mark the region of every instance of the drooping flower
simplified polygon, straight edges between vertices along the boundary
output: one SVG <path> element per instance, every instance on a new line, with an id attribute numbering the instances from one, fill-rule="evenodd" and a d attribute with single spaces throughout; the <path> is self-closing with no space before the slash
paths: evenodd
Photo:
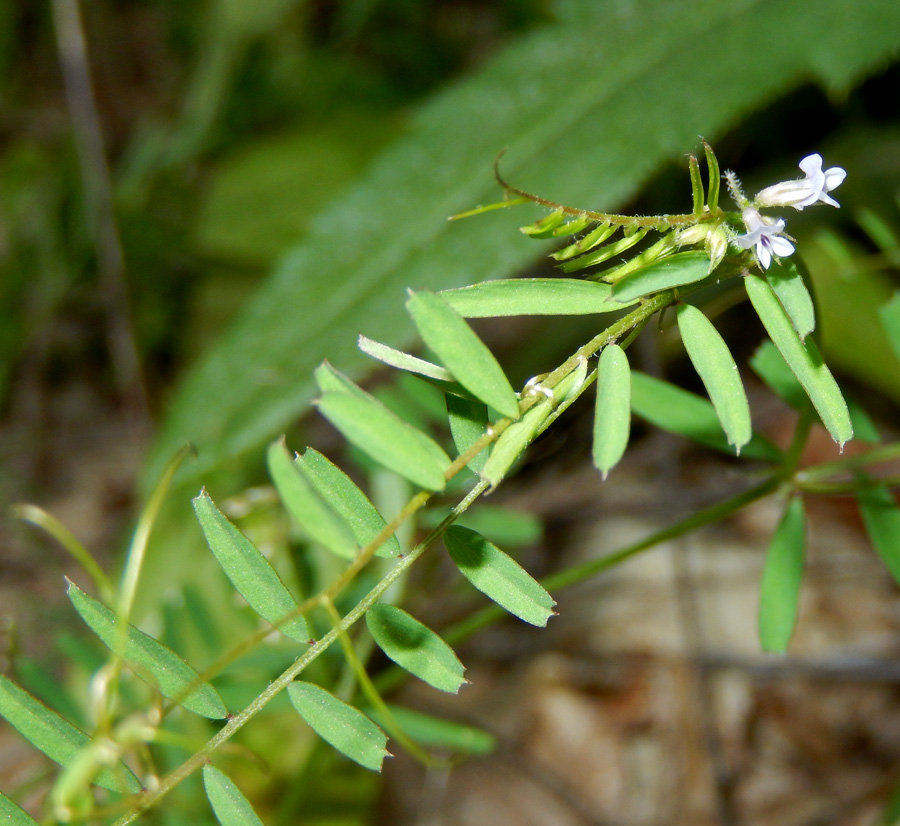
<path id="1" fill-rule="evenodd" d="M 799 165 L 806 177 L 799 180 L 782 182 L 766 188 L 759 192 L 754 200 L 754 206 L 761 207 L 791 206 L 798 210 L 820 201 L 838 208 L 840 204 L 827 194 L 841 184 L 846 176 L 846 171 L 838 166 L 822 171 L 822 156 L 816 153 L 807 156 L 800 161 Z"/>
<path id="2" fill-rule="evenodd" d="M 765 271 L 770 266 L 773 256 L 780 257 L 790 256 L 795 250 L 794 246 L 783 234 L 786 222 L 782 219 L 774 219 L 763 216 L 754 207 L 748 207 L 742 210 L 742 219 L 748 231 L 745 235 L 738 236 L 734 239 L 736 244 L 745 250 L 754 247 L 757 260 L 761 268 Z"/>

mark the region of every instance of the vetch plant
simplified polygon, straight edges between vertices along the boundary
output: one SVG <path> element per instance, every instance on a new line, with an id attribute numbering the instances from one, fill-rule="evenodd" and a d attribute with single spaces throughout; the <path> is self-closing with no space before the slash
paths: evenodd
<path id="1" fill-rule="evenodd" d="M 313 447 L 293 455 L 282 438 L 270 444 L 266 457 L 271 483 L 303 537 L 309 556 L 293 570 L 280 570 L 203 490 L 193 501 L 196 515 L 213 556 L 259 628 L 227 646 L 207 668 L 194 668 L 169 646 L 129 623 L 149 528 L 168 483 L 160 485 L 134 536 L 121 586 L 114 587 L 88 553 L 41 510 L 22 507 L 18 515 L 45 527 L 64 541 L 94 581 L 99 600 L 71 582 L 68 594 L 77 613 L 110 651 L 109 661 L 95 673 L 89 734 L 6 678 L 0 678 L 0 713 L 37 748 L 63 767 L 48 800 L 47 822 L 96 821 L 132 824 L 199 770 L 212 811 L 223 825 L 260 822 L 250 803 L 220 767 L 226 744 L 283 692 L 311 733 L 360 766 L 378 771 L 391 746 L 432 765 L 492 746 L 490 735 L 389 705 L 383 688 L 404 673 L 453 695 L 466 683 L 464 666 L 451 646 L 505 613 L 540 628 L 555 614 L 554 594 L 668 540 L 731 516 L 751 503 L 770 496 L 784 501 L 784 513 L 768 549 L 761 586 L 759 632 L 763 650 L 785 652 L 794 627 L 803 570 L 806 496 L 855 494 L 874 545 L 895 577 L 900 576 L 899 510 L 889 490 L 900 478 L 877 475 L 878 465 L 900 456 L 900 443 L 884 444 L 819 466 L 801 467 L 801 456 L 816 418 L 842 448 L 854 435 L 854 421 L 874 431 L 861 409 L 849 407 L 817 347 L 813 301 L 794 259 L 797 242 L 785 236 L 785 219 L 761 214 L 763 208 L 837 203 L 829 196 L 846 174 L 812 154 L 800 162 L 805 179 L 777 184 L 747 200 L 732 172 L 725 177 L 739 212 L 720 207 L 720 171 L 713 150 L 705 144 L 706 183 L 696 156 L 689 159 L 693 208 L 680 215 L 628 216 L 566 207 L 516 188 L 496 175 L 511 199 L 467 214 L 528 202 L 544 205 L 549 213 L 521 231 L 531 238 L 556 240 L 559 277 L 490 281 L 437 293 L 412 289 L 405 306 L 434 362 L 361 335 L 360 350 L 400 372 L 409 391 L 441 402 L 420 420 L 356 384 L 327 361 L 317 369 L 318 410 L 362 456 L 365 474 L 410 494 L 404 505 L 388 510 L 376 483 L 370 495 L 345 471 Z M 753 464 L 755 484 L 616 552 L 555 573 L 539 582 L 505 551 L 501 532 L 488 529 L 481 498 L 506 480 L 533 441 L 591 389 L 594 405 L 592 460 L 609 485 L 628 446 L 632 415 Z M 607 325 L 553 369 L 539 373 L 518 391 L 466 319 L 520 315 L 592 316 Z M 750 364 L 763 383 L 798 411 L 792 441 L 782 450 L 754 431 L 744 382 L 724 337 L 704 311 L 706 298 L 724 290 L 746 295 L 768 335 Z M 409 569 L 440 542 L 463 578 L 495 604 L 439 634 L 401 606 Z M 702 397 L 631 368 L 628 350 L 649 322 L 669 310 L 708 397 Z M 253 699 L 236 709 L 227 701 L 238 667 L 267 652 L 263 642 L 278 634 L 279 674 L 252 687 Z M 164 771 L 162 744 L 187 744 L 191 755 Z M 35 823 L 7 797 L 0 797 L 0 811 L 13 825 Z M 376 645 L 397 670 L 371 675 L 367 664 Z M 211 726 L 202 720 L 222 721 L 200 746 L 190 739 Z M 900 342 L 900 324 L 887 331 Z"/>

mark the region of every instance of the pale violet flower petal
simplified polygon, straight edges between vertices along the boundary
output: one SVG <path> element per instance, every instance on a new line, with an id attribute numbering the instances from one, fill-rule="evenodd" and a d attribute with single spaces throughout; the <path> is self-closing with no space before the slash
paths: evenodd
<path id="1" fill-rule="evenodd" d="M 779 183 L 764 189 L 754 198 L 754 204 L 759 207 L 790 206 L 800 210 L 819 201 L 839 208 L 839 203 L 827 194 L 841 184 L 846 176 L 846 171 L 838 166 L 822 171 L 822 157 L 817 152 L 803 158 L 799 163 L 800 169 L 806 174 L 804 179 Z"/>
<path id="2" fill-rule="evenodd" d="M 742 219 L 748 231 L 745 235 L 738 236 L 734 239 L 736 244 L 744 249 L 755 248 L 755 255 L 760 266 L 764 271 L 770 266 L 773 256 L 780 257 L 787 257 L 795 251 L 794 245 L 786 238 L 782 234 L 785 228 L 785 223 L 783 219 L 772 219 L 762 216 L 754 207 L 747 207 L 742 212 Z"/>

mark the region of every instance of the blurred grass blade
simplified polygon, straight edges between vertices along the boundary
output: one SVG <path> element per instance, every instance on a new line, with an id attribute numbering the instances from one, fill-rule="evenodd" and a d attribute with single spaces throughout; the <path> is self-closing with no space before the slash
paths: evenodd
<path id="1" fill-rule="evenodd" d="M 447 369 L 370 339 L 361 334 L 358 338 L 358 346 L 360 350 L 378 361 L 401 370 L 414 373 L 441 381 L 452 381 L 453 377 Z"/>
<path id="2" fill-rule="evenodd" d="M 646 295 L 679 286 L 695 283 L 709 276 L 710 258 L 705 252 L 684 252 L 669 256 L 640 269 L 624 278 L 614 286 L 612 300 L 620 304 L 626 304 Z"/>
<path id="3" fill-rule="evenodd" d="M 774 260 L 764 276 L 789 318 L 802 342 L 815 328 L 815 311 L 813 301 L 804 279 L 798 269 L 796 262 L 792 259 Z"/>
<path id="4" fill-rule="evenodd" d="M 461 316 L 438 295 L 425 291 L 412 293 L 406 304 L 423 341 L 434 352 L 456 380 L 479 399 L 508 418 L 516 418 L 519 412 L 518 399 L 503 370 L 490 351 Z"/>
<path id="5" fill-rule="evenodd" d="M 852 438 L 853 430 L 846 403 L 837 384 L 828 368 L 824 363 L 812 337 L 802 343 L 788 316 L 769 285 L 761 277 L 750 274 L 744 280 L 746 290 L 754 307 L 771 339 L 806 392 L 826 428 L 837 443 L 842 446 Z"/>
<path id="6" fill-rule="evenodd" d="M 442 291 L 439 295 L 464 318 L 542 315 L 585 315 L 620 311 L 624 305 L 609 300 L 612 294 L 611 285 L 591 281 L 563 278 L 546 278 L 526 279 L 519 279 L 488 281 L 466 287 Z"/>
<path id="7" fill-rule="evenodd" d="M 878 313 L 881 324 L 888 337 L 892 348 L 896 356 L 900 359 L 900 291 L 894 293 L 893 297 L 885 304 L 879 308 Z"/>
<path id="8" fill-rule="evenodd" d="M 55 762 L 65 767 L 71 766 L 91 743 L 90 737 L 17 686 L 4 676 L 0 675 L 0 715 L 36 748 Z M 100 770 L 94 782 L 107 789 L 125 794 L 140 792 L 141 784 L 131 771 L 124 764 L 118 763 L 113 767 L 107 767 Z"/>
<path id="9" fill-rule="evenodd" d="M 712 403 L 704 398 L 638 371 L 632 371 L 632 409 L 634 413 L 659 428 L 688 438 L 715 449 L 733 455 L 734 450 L 728 443 Z M 740 454 L 745 458 L 777 461 L 781 455 L 777 448 L 759 435 L 754 435 Z"/>
<path id="10" fill-rule="evenodd" d="M 39 826 L 41 825 L 16 804 L 0 792 L 0 822 L 6 826 Z"/>
<path id="11" fill-rule="evenodd" d="M 394 720 L 409 737 L 421 745 L 433 749 L 442 749 L 477 756 L 487 756 L 497 748 L 497 738 L 488 732 L 472 726 L 437 717 L 397 705 L 389 705 L 388 708 Z M 368 711 L 376 722 L 384 724 L 376 708 Z"/>
<path id="12" fill-rule="evenodd" d="M 400 608 L 386 604 L 375 604 L 366 614 L 367 625 L 376 643 L 387 656 L 405 670 L 439 690 L 455 694 L 464 682 L 464 668 L 451 647 L 432 630 Z"/>
<path id="13" fill-rule="evenodd" d="M 303 475 L 318 493 L 347 524 L 359 547 L 367 546 L 386 526 L 385 520 L 361 489 L 339 468 L 318 451 L 309 447 L 295 463 Z M 392 535 L 376 551 L 377 556 L 389 558 L 398 556 L 402 551 L 396 536 Z"/>
<path id="14" fill-rule="evenodd" d="M 432 491 L 442 490 L 445 486 L 444 473 L 452 462 L 437 443 L 424 433 L 404 421 L 371 396 L 362 397 L 349 392 L 327 392 L 316 402 L 320 411 L 348 441 L 355 445 L 377 462 L 423 488 Z"/>
<path id="15" fill-rule="evenodd" d="M 262 822 L 256 814 L 251 805 L 238 788 L 226 775 L 211 765 L 206 765 L 203 769 L 202 774 L 205 792 L 217 819 L 222 826 L 263 826 Z"/>
<path id="16" fill-rule="evenodd" d="M 509 556 L 474 531 L 458 526 L 452 526 L 444 533 L 444 543 L 450 555 L 462 573 L 473 586 L 511 613 L 528 623 L 542 627 L 546 625 L 556 603 L 543 587 Z"/>
<path id="17" fill-rule="evenodd" d="M 884 487 L 862 487 L 856 493 L 856 497 L 866 530 L 872 544 L 896 582 L 900 585 L 900 508 L 893 493 Z"/>
<path id="18" fill-rule="evenodd" d="M 463 454 L 479 439 L 485 435 L 489 423 L 487 407 L 483 402 L 466 399 L 448 393 L 446 400 L 450 431 L 459 455 Z M 490 450 L 486 447 L 468 462 L 468 466 L 474 473 L 478 474 L 482 471 Z"/>
<path id="19" fill-rule="evenodd" d="M 305 620 L 301 615 L 284 622 L 284 618 L 296 610 L 298 604 L 284 585 L 276 572 L 258 549 L 221 513 L 207 493 L 203 492 L 193 500 L 194 510 L 210 548 L 228 578 L 254 611 L 274 625 L 284 634 L 299 642 L 308 643 L 310 636 Z"/>
<path id="20" fill-rule="evenodd" d="M 381 730 L 367 717 L 355 708 L 345 703 L 317 685 L 305 682 L 295 681 L 287 688 L 290 700 L 300 715 L 320 737 L 340 752 L 364 767 L 376 771 L 380 771 L 384 757 L 389 755 L 386 749 L 387 738 Z"/>
<path id="21" fill-rule="evenodd" d="M 618 463 L 624 453 L 629 439 L 631 410 L 631 370 L 625 353 L 619 345 L 611 344 L 604 348 L 600 355 L 597 368 L 597 391 L 594 420 L 592 455 L 594 464 L 606 479 L 610 469 Z"/>
<path id="22" fill-rule="evenodd" d="M 196 671 L 171 649 L 129 624 L 126 629 L 125 646 L 122 657 L 135 673 L 162 694 L 185 708 L 210 719 L 221 719 L 227 716 L 228 712 L 217 692 L 211 685 L 202 680 Z M 114 650 L 119 638 L 117 634 L 120 621 L 111 610 L 79 589 L 74 583 L 69 582 L 67 593 L 76 610 L 85 622 L 110 649 Z"/>
<path id="23" fill-rule="evenodd" d="M 282 438 L 272 443 L 268 448 L 267 459 L 269 473 L 281 499 L 289 512 L 310 537 L 334 553 L 344 558 L 353 558 L 360 549 L 349 527 L 330 506 L 328 499 L 319 494 L 294 464 Z"/>
<path id="24" fill-rule="evenodd" d="M 785 652 L 794 629 L 797 613 L 800 588 L 803 576 L 805 549 L 805 512 L 802 498 L 794 495 L 789 501 L 783 516 L 775 531 L 766 556 L 760 589 L 759 622 L 760 641 L 764 651 L 779 653 Z"/>
<path id="25" fill-rule="evenodd" d="M 740 453 L 741 448 L 748 443 L 752 435 L 751 421 L 749 405 L 737 366 L 722 337 L 702 311 L 689 304 L 681 304 L 677 311 L 678 326 L 687 352 L 708 393 L 729 443 Z"/>

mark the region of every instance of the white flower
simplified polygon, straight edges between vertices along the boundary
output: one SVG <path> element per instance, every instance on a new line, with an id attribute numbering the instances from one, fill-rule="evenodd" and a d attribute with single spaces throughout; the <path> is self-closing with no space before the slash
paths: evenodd
<path id="1" fill-rule="evenodd" d="M 806 175 L 804 179 L 779 183 L 759 191 L 753 203 L 758 207 L 791 206 L 798 210 L 820 201 L 838 208 L 840 204 L 827 194 L 841 184 L 846 176 L 846 171 L 839 167 L 833 167 L 823 171 L 821 154 L 811 154 L 802 159 L 799 164 L 800 168 Z"/>
<path id="2" fill-rule="evenodd" d="M 747 207 L 742 212 L 742 218 L 747 229 L 747 234 L 739 236 L 734 239 L 736 244 L 744 249 L 748 249 L 755 246 L 755 253 L 760 267 L 764 270 L 769 268 L 773 256 L 790 256 L 795 250 L 794 246 L 783 234 L 785 227 L 784 219 L 772 219 L 761 215 L 754 207 Z"/>

